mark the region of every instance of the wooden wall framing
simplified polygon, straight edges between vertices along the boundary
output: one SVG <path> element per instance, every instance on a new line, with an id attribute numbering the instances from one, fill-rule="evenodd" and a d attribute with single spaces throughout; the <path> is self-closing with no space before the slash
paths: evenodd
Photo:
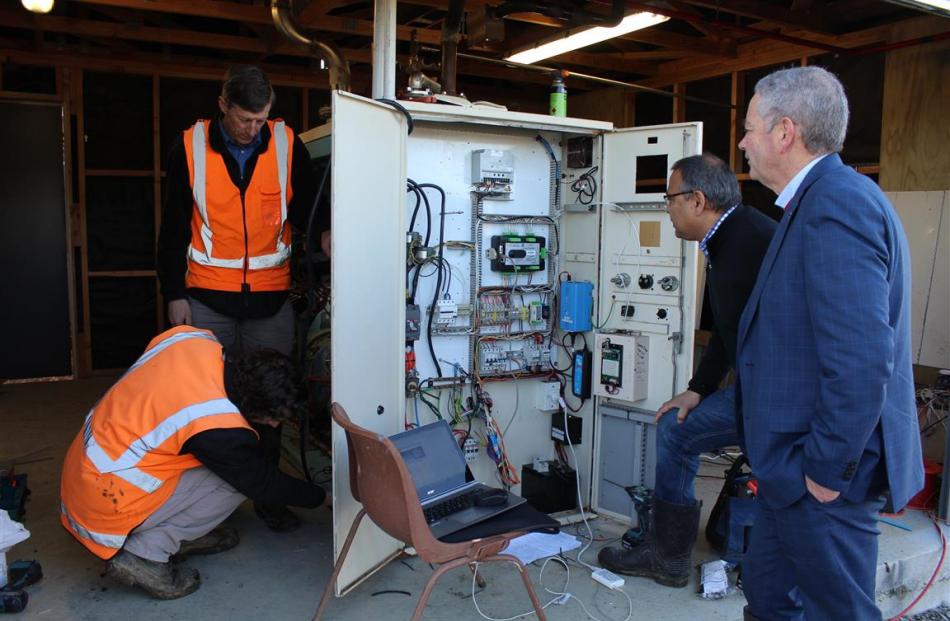
<path id="1" fill-rule="evenodd" d="M 86 147 L 87 121 L 84 80 L 87 71 L 102 73 L 107 67 L 96 65 L 88 66 L 56 66 L 56 94 L 4 91 L 0 81 L 0 99 L 58 102 L 63 105 L 67 220 L 67 234 L 71 244 L 67 254 L 69 274 L 70 321 L 73 338 L 72 352 L 74 375 L 78 377 L 115 373 L 122 365 L 103 367 L 94 363 L 93 346 L 97 337 L 91 290 L 102 279 L 151 279 L 155 302 L 153 331 L 157 333 L 165 327 L 165 304 L 161 297 L 154 264 L 150 269 L 94 269 L 90 267 L 89 184 L 97 180 L 140 179 L 149 181 L 153 208 L 151 216 L 155 234 L 152 243 L 156 244 L 161 222 L 162 188 L 166 145 L 161 144 L 162 117 L 161 110 L 161 86 L 163 77 L 220 81 L 221 71 L 174 72 L 163 68 L 150 71 L 104 72 L 116 76 L 132 73 L 149 78 L 151 107 L 150 126 L 128 130 L 141 132 L 143 139 L 150 134 L 152 145 L 148 168 L 94 168 L 89 166 Z M 295 80 L 275 79 L 275 87 L 282 87 L 295 95 L 294 107 L 299 108 L 301 130 L 308 128 L 312 118 L 311 105 L 318 103 L 310 89 L 326 90 L 326 86 L 318 81 L 310 84 Z M 17 58 L 17 65 L 29 65 L 29 58 Z M 10 62 L 10 58 L 0 57 L 0 61 Z M 36 66 L 49 66 L 41 60 Z M 142 342 L 139 351 L 147 344 Z M 195 111 L 194 118 L 201 116 Z"/>

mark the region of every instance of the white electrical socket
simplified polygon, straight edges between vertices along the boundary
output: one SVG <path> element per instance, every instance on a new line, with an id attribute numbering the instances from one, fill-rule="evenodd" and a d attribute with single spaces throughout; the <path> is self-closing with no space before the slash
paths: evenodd
<path id="1" fill-rule="evenodd" d="M 546 412 L 554 412 L 560 409 L 560 394 L 561 386 L 559 382 L 555 381 L 542 382 L 537 385 L 536 402 L 536 407 L 539 411 Z"/>

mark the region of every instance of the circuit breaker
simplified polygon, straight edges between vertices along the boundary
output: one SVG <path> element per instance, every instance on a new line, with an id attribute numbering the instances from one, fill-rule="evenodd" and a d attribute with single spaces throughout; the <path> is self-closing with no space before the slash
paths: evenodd
<path id="1" fill-rule="evenodd" d="M 593 368 L 594 392 L 595 396 L 608 397 L 630 402 L 640 401 L 648 397 L 649 373 L 649 354 L 650 342 L 649 337 L 641 335 L 597 334 L 595 338 Z"/>

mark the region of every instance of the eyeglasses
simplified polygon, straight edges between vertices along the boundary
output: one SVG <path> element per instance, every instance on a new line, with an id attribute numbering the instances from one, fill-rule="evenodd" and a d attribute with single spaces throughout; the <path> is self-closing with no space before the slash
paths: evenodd
<path id="1" fill-rule="evenodd" d="M 671 200 L 677 196 L 689 194 L 693 193 L 696 190 L 689 190 L 668 194 L 664 194 L 663 197 L 667 205 L 671 204 Z"/>

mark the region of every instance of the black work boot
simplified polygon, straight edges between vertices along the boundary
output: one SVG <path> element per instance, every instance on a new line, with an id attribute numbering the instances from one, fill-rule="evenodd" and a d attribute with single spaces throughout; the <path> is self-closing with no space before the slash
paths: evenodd
<path id="1" fill-rule="evenodd" d="M 692 505 L 676 505 L 655 497 L 646 539 L 642 544 L 630 550 L 618 548 L 602 548 L 597 558 L 602 566 L 615 573 L 651 578 L 661 585 L 679 588 L 688 585 L 691 560 L 691 554 L 698 530 L 701 503 L 697 501 Z"/>
<path id="2" fill-rule="evenodd" d="M 200 575 L 196 569 L 174 568 L 170 562 L 162 563 L 142 558 L 123 549 L 106 562 L 106 575 L 129 586 L 142 588 L 154 598 L 166 600 L 181 598 L 197 590 L 200 586 Z"/>
<path id="3" fill-rule="evenodd" d="M 254 501 L 254 512 L 265 524 L 271 530 L 277 532 L 290 532 L 300 527 L 301 523 L 300 518 L 284 505 L 265 504 Z M 260 445 L 267 461 L 276 465 L 280 462 L 282 426 L 274 427 L 266 424 L 252 423 L 252 427 L 257 431 L 260 437 Z"/>
<path id="4" fill-rule="evenodd" d="M 169 559 L 174 563 L 180 562 L 191 556 L 216 554 L 236 547 L 241 539 L 236 528 L 220 525 L 205 535 L 194 540 L 181 542 L 179 551 Z"/>

